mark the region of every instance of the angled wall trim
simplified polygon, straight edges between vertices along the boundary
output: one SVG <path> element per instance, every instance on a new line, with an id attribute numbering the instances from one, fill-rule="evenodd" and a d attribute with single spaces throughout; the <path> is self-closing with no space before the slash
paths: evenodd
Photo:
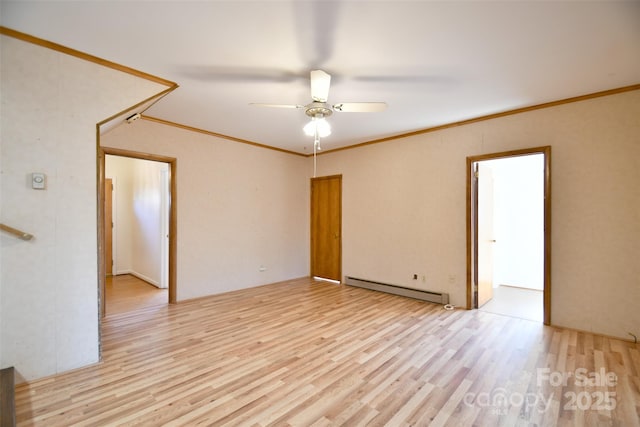
<path id="1" fill-rule="evenodd" d="M 0 34 L 15 38 L 20 40 L 54 50 L 88 61 L 110 68 L 130 74 L 134 75 L 141 78 L 173 88 L 177 88 L 178 84 L 174 82 L 122 65 L 61 45 L 53 42 L 49 41 L 24 33 L 2 26 L 0 26 Z"/>

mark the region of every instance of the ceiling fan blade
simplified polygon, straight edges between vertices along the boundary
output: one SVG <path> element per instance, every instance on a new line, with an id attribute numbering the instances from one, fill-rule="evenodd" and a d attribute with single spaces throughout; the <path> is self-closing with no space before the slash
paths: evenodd
<path id="1" fill-rule="evenodd" d="M 265 107 L 286 108 L 302 108 L 305 107 L 301 105 L 285 104 L 276 104 L 256 103 L 250 103 L 249 105 L 261 107 Z"/>
<path id="2" fill-rule="evenodd" d="M 267 82 L 286 83 L 301 80 L 305 80 L 309 77 L 307 73 L 299 73 L 281 69 L 269 68 L 231 66 L 225 67 L 219 66 L 193 64 L 176 67 L 175 70 L 181 74 L 181 76 L 194 80 L 206 82 L 214 82 L 218 81 L 225 82 L 258 82 Z"/>
<path id="3" fill-rule="evenodd" d="M 337 28 L 340 21 L 340 10 L 344 7 L 339 1 L 293 1 L 293 5 L 295 24 L 296 43 L 298 48 L 300 59 L 312 69 L 320 69 L 332 58 L 336 44 Z"/>
<path id="4" fill-rule="evenodd" d="M 319 102 L 326 102 L 328 98 L 331 76 L 327 73 L 321 70 L 313 70 L 310 72 L 311 82 L 311 96 L 314 101 Z"/>
<path id="5" fill-rule="evenodd" d="M 377 112 L 384 111 L 388 105 L 384 102 L 350 102 L 348 103 L 338 103 L 333 105 L 333 110 L 341 112 Z"/>

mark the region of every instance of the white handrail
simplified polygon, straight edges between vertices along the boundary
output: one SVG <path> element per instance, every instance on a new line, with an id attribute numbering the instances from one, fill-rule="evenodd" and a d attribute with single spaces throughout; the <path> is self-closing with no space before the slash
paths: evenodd
<path id="1" fill-rule="evenodd" d="M 0 229 L 9 233 L 23 240 L 30 240 L 34 237 L 33 235 L 14 228 L 8 226 L 4 224 L 0 223 Z"/>

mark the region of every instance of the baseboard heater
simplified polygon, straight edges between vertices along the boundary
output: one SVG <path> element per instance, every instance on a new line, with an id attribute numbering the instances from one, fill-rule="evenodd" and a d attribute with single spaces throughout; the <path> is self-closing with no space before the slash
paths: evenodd
<path id="1" fill-rule="evenodd" d="M 345 284 L 352 286 L 388 293 L 412 298 L 445 305 L 449 303 L 449 294 L 413 289 L 374 281 L 346 276 Z"/>

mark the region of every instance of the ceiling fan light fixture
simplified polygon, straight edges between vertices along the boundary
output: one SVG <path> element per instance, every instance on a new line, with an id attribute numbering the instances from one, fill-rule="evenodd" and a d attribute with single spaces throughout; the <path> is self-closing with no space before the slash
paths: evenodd
<path id="1" fill-rule="evenodd" d="M 264 104 L 250 104 L 261 106 L 287 108 L 304 109 L 304 113 L 312 119 L 302 128 L 305 134 L 314 138 L 314 157 L 316 151 L 320 150 L 320 138 L 325 138 L 331 134 L 331 128 L 326 118 L 331 116 L 335 111 L 346 112 L 374 112 L 383 111 L 386 107 L 386 103 L 382 102 L 359 102 L 339 103 L 332 105 L 327 102 L 330 87 L 331 75 L 321 70 L 313 70 L 310 72 L 311 94 L 312 102 L 306 105 Z"/>
<path id="2" fill-rule="evenodd" d="M 330 125 L 326 119 L 322 116 L 316 116 L 311 119 L 311 121 L 306 124 L 303 129 L 306 135 L 311 136 L 316 136 L 323 138 L 329 136 L 331 133 L 331 129 Z"/>

